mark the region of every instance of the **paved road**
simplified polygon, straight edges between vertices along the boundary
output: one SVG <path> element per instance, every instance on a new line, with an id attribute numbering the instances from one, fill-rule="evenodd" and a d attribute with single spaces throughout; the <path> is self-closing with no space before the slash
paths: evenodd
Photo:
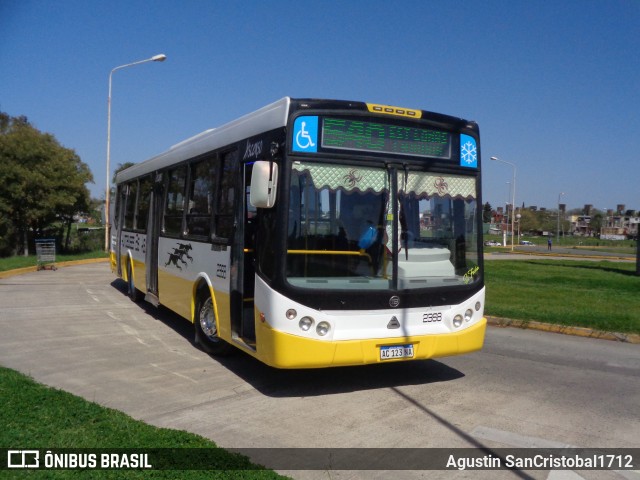
<path id="1" fill-rule="evenodd" d="M 613 261 L 636 262 L 636 254 L 625 254 L 603 251 L 596 248 L 591 250 L 584 248 L 554 247 L 549 251 L 546 246 L 520 246 L 516 245 L 513 252 L 508 248 L 489 252 L 485 252 L 485 259 L 489 260 L 512 259 L 549 259 L 558 258 L 580 260 L 604 260 Z"/>
<path id="2" fill-rule="evenodd" d="M 193 346 L 191 325 L 165 310 L 131 303 L 124 294 L 124 285 L 113 277 L 104 263 L 30 273 L 0 280 L 0 364 L 27 373 L 40 382 L 51 385 L 128 414 L 153 425 L 187 430 L 205 436 L 225 447 L 518 447 L 523 446 L 640 447 L 640 346 L 517 329 L 489 328 L 485 348 L 474 354 L 431 361 L 336 369 L 296 371 L 273 370 L 240 353 L 220 361 L 209 357 Z M 635 473 L 593 472 L 580 471 L 569 476 L 556 472 L 453 472 L 456 478 L 640 478 Z M 296 471 L 287 473 L 298 479 L 325 479 L 387 478 L 399 472 L 322 472 Z M 451 472 L 401 472 L 399 478 L 451 478 Z"/>

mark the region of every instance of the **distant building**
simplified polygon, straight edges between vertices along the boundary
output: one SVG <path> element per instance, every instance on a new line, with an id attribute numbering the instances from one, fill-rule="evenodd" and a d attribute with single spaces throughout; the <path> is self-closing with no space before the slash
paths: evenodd
<path id="1" fill-rule="evenodd" d="M 592 236 L 591 225 L 591 215 L 570 215 L 570 233 L 574 235 L 587 236 Z"/>
<path id="2" fill-rule="evenodd" d="M 569 220 L 570 224 L 568 234 L 582 236 L 595 236 L 604 239 L 618 240 L 637 239 L 639 235 L 640 225 L 640 211 L 626 210 L 626 205 L 618 204 L 615 210 L 609 209 L 603 214 L 601 225 L 597 226 L 598 231 L 593 230 L 593 218 L 598 209 L 594 209 L 592 205 L 588 204 L 584 205 L 583 214 L 565 216 L 566 204 L 560 204 L 561 221 Z M 491 222 L 488 233 L 499 234 L 509 229 L 508 224 L 509 211 L 505 212 L 504 207 L 498 207 L 492 211 Z M 547 208 L 530 206 L 526 209 L 535 212 L 544 212 Z"/>
<path id="3" fill-rule="evenodd" d="M 638 225 L 640 222 L 640 217 L 628 216 L 617 214 L 608 215 L 603 223 L 600 234 L 600 238 L 614 240 L 624 240 L 628 238 L 637 238 L 638 234 Z M 617 211 L 618 212 L 624 211 L 624 205 L 619 205 Z"/>

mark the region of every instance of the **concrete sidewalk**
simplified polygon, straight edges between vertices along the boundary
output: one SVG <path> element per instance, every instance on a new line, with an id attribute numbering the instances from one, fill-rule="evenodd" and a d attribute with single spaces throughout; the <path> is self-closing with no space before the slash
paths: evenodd
<path id="1" fill-rule="evenodd" d="M 193 325 L 165 309 L 131 302 L 127 296 L 125 282 L 114 278 L 107 264 L 91 264 L 23 274 L 0 280 L 0 364 L 32 376 L 36 381 L 59 388 L 100 404 L 125 412 L 135 418 L 157 426 L 187 430 L 215 440 L 220 446 L 247 448 L 256 447 L 327 446 L 324 438 L 308 436 L 306 432 L 323 430 L 328 419 L 336 416 L 354 424 L 370 425 L 371 408 L 387 408 L 372 402 L 368 391 L 398 385 L 420 385 L 460 378 L 460 373 L 439 362 L 414 362 L 309 371 L 275 370 L 240 352 L 224 358 L 212 358 L 193 345 Z M 382 441 L 401 442 L 403 434 L 398 432 L 382 439 L 374 435 L 345 431 L 333 440 L 332 446 L 351 446 L 361 444 L 363 438 L 375 446 Z M 300 430 L 300 418 L 305 418 L 305 428 Z M 319 396 L 324 397 L 320 404 L 312 399 Z M 348 401 L 339 398 L 348 392 Z"/>

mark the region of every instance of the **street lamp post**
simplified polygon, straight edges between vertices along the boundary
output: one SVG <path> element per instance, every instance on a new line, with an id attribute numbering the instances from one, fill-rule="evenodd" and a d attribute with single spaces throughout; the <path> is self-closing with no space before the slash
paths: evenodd
<path id="1" fill-rule="evenodd" d="M 559 244 L 559 240 L 560 222 L 560 205 L 561 197 L 566 194 L 564 192 L 560 192 L 559 196 L 558 197 L 558 208 L 557 227 L 557 234 L 556 243 Z"/>
<path id="2" fill-rule="evenodd" d="M 107 130 L 107 148 L 106 171 L 106 185 L 105 208 L 105 251 L 109 253 L 109 239 L 110 223 L 109 219 L 110 197 L 110 148 L 111 126 L 111 109 L 112 87 L 112 77 L 114 72 L 121 69 L 149 62 L 162 62 L 167 59 L 165 54 L 159 54 L 150 58 L 119 66 L 112 69 L 109 75 L 108 96 L 108 107 Z"/>
<path id="3" fill-rule="evenodd" d="M 511 200 L 511 192 L 512 194 L 511 182 L 505 182 L 508 187 L 507 191 L 507 195 L 505 203 L 506 210 L 505 215 L 506 221 L 506 225 L 503 229 L 503 246 L 506 247 L 507 245 L 507 232 L 509 228 L 510 222 L 510 215 L 513 213 L 509 211 L 509 207 Z"/>
<path id="4" fill-rule="evenodd" d="M 512 203 L 511 201 L 512 209 L 512 213 L 511 217 L 512 219 L 511 226 L 511 251 L 515 250 L 514 249 L 514 230 L 515 208 L 515 203 L 516 181 L 516 167 L 513 163 L 499 159 L 498 157 L 493 156 L 489 158 L 494 161 L 502 162 L 511 166 L 513 170 L 512 189 Z"/>

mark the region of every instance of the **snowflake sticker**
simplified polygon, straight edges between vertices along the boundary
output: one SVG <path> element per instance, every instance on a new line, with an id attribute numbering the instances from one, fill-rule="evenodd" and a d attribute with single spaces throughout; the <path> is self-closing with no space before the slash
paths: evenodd
<path id="1" fill-rule="evenodd" d="M 464 167 L 477 168 L 478 164 L 477 159 L 477 153 L 476 140 L 472 137 L 468 135 L 462 134 L 460 136 L 460 165 Z"/>

